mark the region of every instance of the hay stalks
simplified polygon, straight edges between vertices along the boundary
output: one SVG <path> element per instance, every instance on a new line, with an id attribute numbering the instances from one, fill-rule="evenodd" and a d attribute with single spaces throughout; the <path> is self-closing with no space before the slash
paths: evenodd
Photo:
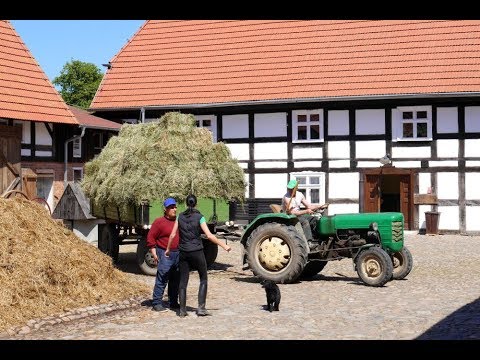
<path id="1" fill-rule="evenodd" d="M 172 196 L 182 201 L 190 192 L 201 198 L 219 198 L 227 200 L 244 200 L 246 184 L 243 170 L 233 158 L 227 146 L 223 142 L 213 143 L 211 133 L 208 129 L 196 127 L 194 115 L 175 112 L 169 112 L 154 122 L 142 124 L 123 124 L 118 136 L 111 138 L 106 146 L 96 158 L 86 164 L 82 187 L 87 196 L 97 204 L 103 206 L 113 205 L 120 206 L 138 205 L 145 200 L 151 201 Z"/>

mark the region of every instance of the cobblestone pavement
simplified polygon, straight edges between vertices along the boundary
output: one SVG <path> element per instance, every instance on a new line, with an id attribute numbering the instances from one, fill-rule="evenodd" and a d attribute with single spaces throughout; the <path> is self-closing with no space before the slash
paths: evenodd
<path id="1" fill-rule="evenodd" d="M 173 310 L 157 314 L 144 302 L 135 307 L 104 314 L 95 315 L 69 322 L 51 325 L 25 334 L 13 335 L 2 339 L 153 339 L 286 340 L 365 340 L 410 339 L 480 339 L 480 237 L 453 235 L 439 235 L 435 236 L 407 234 L 405 242 L 412 254 L 414 262 L 413 271 L 403 280 L 391 281 L 381 288 L 369 287 L 360 282 L 350 259 L 330 262 L 321 273 L 309 281 L 304 281 L 293 284 L 279 284 L 282 296 L 279 312 L 270 313 L 264 309 L 265 294 L 259 283 L 249 270 L 242 271 L 240 261 L 240 243 L 229 241 L 233 251 L 227 253 L 220 248 L 217 260 L 209 272 L 207 307 L 213 316 L 197 317 L 194 312 L 197 306 L 198 276 L 196 272 L 191 273 L 187 296 L 187 305 L 189 316 L 180 319 Z M 155 277 L 141 275 L 135 264 L 135 245 L 122 246 L 119 267 L 141 281 L 153 286 Z"/>

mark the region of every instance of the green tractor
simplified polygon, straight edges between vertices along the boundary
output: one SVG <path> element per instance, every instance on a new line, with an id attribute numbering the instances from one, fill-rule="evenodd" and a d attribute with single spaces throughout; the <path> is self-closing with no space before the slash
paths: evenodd
<path id="1" fill-rule="evenodd" d="M 314 240 L 307 242 L 301 224 L 296 216 L 283 213 L 267 213 L 257 216 L 245 229 L 240 241 L 243 246 L 242 261 L 245 270 L 250 268 L 256 276 L 280 283 L 293 283 L 299 279 L 312 277 L 320 272 L 329 261 L 351 258 L 359 277 L 366 285 L 379 287 L 393 279 L 404 279 L 410 272 L 413 265 L 412 255 L 404 244 L 404 221 L 403 214 L 398 212 L 343 214 L 319 217 L 323 209 L 312 217 L 311 226 Z"/>

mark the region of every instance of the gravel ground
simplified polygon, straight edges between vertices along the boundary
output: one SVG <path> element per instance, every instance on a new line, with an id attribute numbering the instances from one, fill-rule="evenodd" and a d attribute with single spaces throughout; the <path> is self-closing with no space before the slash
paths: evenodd
<path id="1" fill-rule="evenodd" d="M 159 313 L 152 311 L 147 301 L 140 302 L 134 307 L 49 326 L 45 328 L 11 336 L 6 339 L 129 339 L 260 340 L 357 340 L 430 339 L 449 340 L 480 339 L 480 237 L 456 235 L 420 235 L 408 233 L 405 242 L 412 254 L 414 263 L 413 269 L 405 280 L 392 281 L 380 288 L 366 286 L 359 280 L 350 259 L 330 262 L 321 273 L 310 280 L 291 284 L 279 284 L 282 296 L 279 312 L 270 313 L 264 309 L 265 294 L 259 283 L 249 270 L 243 271 L 240 264 L 241 248 L 238 242 L 228 241 L 233 249 L 229 254 L 220 248 L 217 260 L 209 272 L 207 307 L 213 316 L 197 317 L 195 312 L 197 304 L 198 276 L 196 272 L 191 273 L 187 298 L 187 308 L 190 316 L 179 318 L 174 311 Z M 135 245 L 121 246 L 119 267 L 138 280 L 153 286 L 155 277 L 141 275 L 135 264 Z"/>

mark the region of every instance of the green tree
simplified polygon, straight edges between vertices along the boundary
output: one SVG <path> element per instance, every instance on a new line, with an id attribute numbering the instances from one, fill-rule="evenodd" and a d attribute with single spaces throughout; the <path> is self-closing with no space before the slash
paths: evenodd
<path id="1" fill-rule="evenodd" d="M 59 76 L 53 79 L 53 84 L 60 87 L 60 93 L 65 102 L 70 105 L 74 105 L 84 109 L 88 108 L 98 88 L 103 76 L 101 69 L 94 64 L 71 59 L 72 60 L 64 65 Z"/>

